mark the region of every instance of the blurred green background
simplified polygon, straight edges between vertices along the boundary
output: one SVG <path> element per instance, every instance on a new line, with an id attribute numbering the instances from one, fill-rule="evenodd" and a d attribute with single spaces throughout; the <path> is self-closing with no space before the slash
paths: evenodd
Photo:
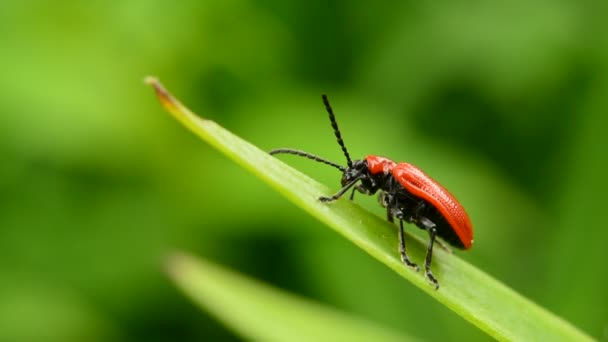
<path id="1" fill-rule="evenodd" d="M 465 205 L 474 223 L 476 244 L 471 251 L 457 254 L 599 339 L 608 340 L 608 270 L 606 266 L 608 169 L 608 30 L 605 2 L 511 1 L 507 4 L 464 1 L 439 2 L 367 1 L 163 1 L 1 1 L 0 8 L 0 334 L 1 341 L 155 341 L 240 340 L 234 334 L 195 307 L 171 285 L 162 272 L 162 258 L 173 249 L 185 249 L 288 290 L 427 340 L 488 340 L 487 336 L 343 239 L 192 135 L 166 115 L 141 79 L 153 73 L 196 112 L 214 120 L 262 148 L 295 147 L 343 162 L 319 96 L 329 94 L 352 156 L 377 154 L 417 164 L 452 191 Z M 339 175 L 333 168 L 287 156 L 281 159 L 337 190 Z M 358 197 L 357 202 L 382 215 L 375 199 Z"/>

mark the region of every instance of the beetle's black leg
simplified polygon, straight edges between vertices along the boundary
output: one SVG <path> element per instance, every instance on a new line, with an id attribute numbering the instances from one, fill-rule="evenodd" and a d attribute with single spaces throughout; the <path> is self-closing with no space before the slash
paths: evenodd
<path id="1" fill-rule="evenodd" d="M 434 285 L 436 290 L 439 288 L 439 284 L 437 280 L 432 273 L 431 268 L 432 257 L 433 247 L 436 236 L 437 231 L 436 229 L 436 225 L 426 217 L 421 217 L 420 222 L 425 228 L 429 233 L 430 239 L 425 260 L 425 270 L 427 279 Z"/>
<path id="2" fill-rule="evenodd" d="M 426 205 L 424 202 L 420 202 L 414 207 L 413 211 L 413 215 L 414 217 L 418 217 L 422 216 L 424 211 L 426 207 Z M 448 252 L 448 253 L 453 254 L 453 252 L 451 248 L 440 239 L 435 239 L 436 243 L 443 249 Z M 421 228 L 427 230 L 428 228 L 423 224 L 423 226 L 419 228 Z M 416 221 L 416 218 L 411 220 Z M 433 223 L 429 221 L 430 223 L 435 224 Z"/>
<path id="3" fill-rule="evenodd" d="M 338 199 L 339 198 L 347 191 L 353 186 L 354 186 L 356 182 L 360 180 L 360 178 L 357 178 L 347 184 L 340 190 L 337 193 L 330 197 L 321 196 L 319 199 L 322 202 L 331 202 Z"/>
<path id="4" fill-rule="evenodd" d="M 363 194 L 368 194 L 368 193 L 365 189 L 361 184 L 359 184 L 355 187 L 354 187 L 351 193 L 350 198 L 351 201 L 354 200 L 355 191 L 357 191 Z"/>
<path id="5" fill-rule="evenodd" d="M 394 221 L 394 219 L 392 213 L 391 208 L 387 206 L 387 220 L 391 223 L 395 222 Z"/>
<path id="6" fill-rule="evenodd" d="M 378 192 L 378 198 L 377 196 L 378 202 L 382 207 L 387 208 L 389 207 L 389 203 L 390 197 L 385 191 L 381 190 L 379 191 Z"/>
<path id="7" fill-rule="evenodd" d="M 419 271 L 419 266 L 411 261 L 410 261 L 408 256 L 407 256 L 405 243 L 404 238 L 403 220 L 399 219 L 400 224 L 399 237 L 399 243 L 401 259 L 406 266 L 411 267 L 417 272 Z M 391 215 L 390 210 L 390 206 L 388 210 L 389 216 Z"/>

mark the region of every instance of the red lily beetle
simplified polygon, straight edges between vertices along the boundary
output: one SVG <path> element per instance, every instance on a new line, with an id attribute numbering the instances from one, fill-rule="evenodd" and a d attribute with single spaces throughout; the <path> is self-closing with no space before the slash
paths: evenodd
<path id="1" fill-rule="evenodd" d="M 403 221 L 414 224 L 429 233 L 430 239 L 425 260 L 425 271 L 427 279 L 438 289 L 440 284 L 431 272 L 431 265 L 433 246 L 437 236 L 459 249 L 471 249 L 473 242 L 473 232 L 470 220 L 462 205 L 448 191 L 418 168 L 411 164 L 403 162 L 398 164 L 386 158 L 377 156 L 368 156 L 364 159 L 352 161 L 342 138 L 332 109 L 326 95 L 322 95 L 322 99 L 327 110 L 334 133 L 347 161 L 347 166 L 342 166 L 318 156 L 303 151 L 285 148 L 270 150 L 271 155 L 283 153 L 298 155 L 332 166 L 343 172 L 341 181 L 342 187 L 337 193 L 330 197 L 320 196 L 319 200 L 323 202 L 331 202 L 343 196 L 348 190 L 352 188 L 350 199 L 354 198 L 355 191 L 368 195 L 372 195 L 378 192 L 380 204 L 387 209 L 387 220 L 393 223 L 395 218 L 399 220 L 400 225 L 399 234 L 399 246 L 401 258 L 404 264 L 418 271 L 419 267 L 408 258 L 404 240 Z"/>

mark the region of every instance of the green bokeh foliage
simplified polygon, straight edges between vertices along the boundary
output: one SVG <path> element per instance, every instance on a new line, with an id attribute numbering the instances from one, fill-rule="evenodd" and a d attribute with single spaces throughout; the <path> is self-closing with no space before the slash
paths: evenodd
<path id="1" fill-rule="evenodd" d="M 434 3 L 341 1 L 281 1 L 149 2 L 7 1 L 0 2 L 0 154 L 0 340 L 132 340 L 165 341 L 209 338 L 232 340 L 236 337 L 200 312 L 172 288 L 160 271 L 160 260 L 172 248 L 186 249 L 305 296 L 311 297 L 424 339 L 483 340 L 487 337 L 359 251 L 188 133 L 160 111 L 148 88 L 141 85 L 142 76 L 152 73 L 161 77 L 189 106 L 263 148 L 296 147 L 341 161 L 318 94 L 329 93 L 352 155 L 379 154 L 417 164 L 455 193 L 467 207 L 475 225 L 475 247 L 461 256 L 596 337 L 608 339 L 608 294 L 603 290 L 608 278 L 603 252 L 608 236 L 604 194 L 608 192 L 608 139 L 603 131 L 608 125 L 608 48 L 604 6 L 596 2 L 517 1 L 506 4 L 461 2 Z M 337 189 L 336 171 L 304 160 L 289 159 L 290 164 Z M 371 210 L 378 211 L 375 199 L 357 199 Z"/>

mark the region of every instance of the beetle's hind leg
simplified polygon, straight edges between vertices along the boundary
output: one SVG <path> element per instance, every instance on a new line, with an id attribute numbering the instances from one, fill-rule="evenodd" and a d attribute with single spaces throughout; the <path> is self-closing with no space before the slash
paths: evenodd
<path id="1" fill-rule="evenodd" d="M 434 276 L 431 270 L 432 255 L 433 251 L 433 247 L 436 237 L 437 232 L 435 223 L 425 217 L 421 217 L 419 222 L 429 233 L 429 237 L 430 239 L 425 260 L 425 271 L 427 279 L 434 285 L 436 290 L 439 288 L 439 284 L 437 280 Z"/>

